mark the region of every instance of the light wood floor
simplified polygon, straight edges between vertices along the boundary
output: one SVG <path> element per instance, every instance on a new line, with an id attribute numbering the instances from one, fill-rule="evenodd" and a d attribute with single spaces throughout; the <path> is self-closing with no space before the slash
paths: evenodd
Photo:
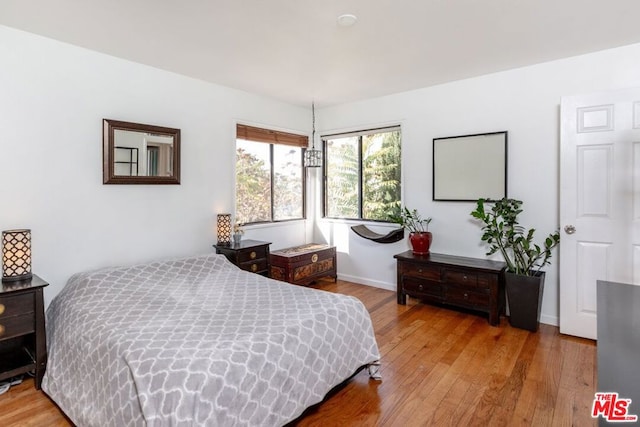
<path id="1" fill-rule="evenodd" d="M 382 357 L 382 381 L 370 380 L 363 370 L 320 405 L 307 412 L 296 424 L 302 426 L 520 426 L 596 426 L 590 412 L 596 386 L 596 347 L 593 341 L 560 335 L 556 327 L 542 325 L 537 334 L 511 328 L 503 317 L 499 327 L 491 327 L 484 317 L 420 303 L 410 297 L 407 306 L 396 305 L 396 293 L 341 281 L 336 284 L 322 281 L 316 287 L 359 297 L 370 311 Z M 29 379 L 0 396 L 0 426 L 68 426 L 72 425 L 44 393 L 33 388 L 33 381 Z"/>

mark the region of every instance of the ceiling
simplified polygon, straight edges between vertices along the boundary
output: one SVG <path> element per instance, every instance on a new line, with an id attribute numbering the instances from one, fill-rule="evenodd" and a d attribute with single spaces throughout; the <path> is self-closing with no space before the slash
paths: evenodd
<path id="1" fill-rule="evenodd" d="M 16 28 L 162 69 L 300 105 L 309 105 L 313 99 L 319 107 L 380 96 L 552 60 L 640 42 L 640 0 L 251 0 L 1 0 L 0 5 L 0 24 Z M 344 13 L 355 14 L 359 20 L 351 27 L 338 27 L 336 18 Z"/>

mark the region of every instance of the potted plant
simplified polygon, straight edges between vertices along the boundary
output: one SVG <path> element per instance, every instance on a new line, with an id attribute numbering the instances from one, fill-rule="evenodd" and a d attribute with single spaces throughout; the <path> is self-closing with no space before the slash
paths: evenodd
<path id="1" fill-rule="evenodd" d="M 548 235 L 542 245 L 534 243 L 534 229 L 527 230 L 518 224 L 518 216 L 522 211 L 522 201 L 508 198 L 504 198 L 494 203 L 490 210 L 485 209 L 486 199 L 479 199 L 475 210 L 471 212 L 471 216 L 483 222 L 481 240 L 490 246 L 487 256 L 499 251 L 506 263 L 505 284 L 510 314 L 510 322 L 512 326 L 532 331 L 537 331 L 539 321 L 545 273 L 540 269 L 550 263 L 553 248 L 558 245 L 560 237 L 557 231 Z"/>
<path id="2" fill-rule="evenodd" d="M 243 224 L 239 222 L 236 222 L 233 227 L 233 240 L 236 245 L 240 244 L 242 237 L 244 233 Z"/>
<path id="3" fill-rule="evenodd" d="M 429 254 L 430 246 L 432 242 L 432 233 L 428 231 L 428 226 L 432 219 L 431 217 L 423 218 L 417 211 L 417 209 L 410 210 L 406 207 L 400 208 L 391 216 L 391 220 L 399 224 L 409 231 L 409 240 L 411 244 L 414 255 L 425 255 Z"/>

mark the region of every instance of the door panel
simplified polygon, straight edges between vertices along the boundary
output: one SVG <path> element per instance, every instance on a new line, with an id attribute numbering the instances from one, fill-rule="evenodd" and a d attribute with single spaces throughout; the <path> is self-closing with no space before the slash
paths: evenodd
<path id="1" fill-rule="evenodd" d="M 560 211 L 561 227 L 565 230 L 562 235 L 560 249 L 560 332 L 590 338 L 596 338 L 597 307 L 596 302 L 596 280 L 606 280 L 638 284 L 640 277 L 640 139 L 640 89 L 625 90 L 562 98 L 561 110 L 561 144 Z"/>

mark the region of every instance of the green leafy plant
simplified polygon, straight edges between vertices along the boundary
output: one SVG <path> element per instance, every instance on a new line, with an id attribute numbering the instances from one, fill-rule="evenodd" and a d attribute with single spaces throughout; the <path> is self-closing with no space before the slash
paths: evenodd
<path id="1" fill-rule="evenodd" d="M 410 232 L 417 233 L 428 231 L 428 226 L 432 219 L 431 217 L 424 218 L 418 213 L 417 209 L 410 210 L 406 207 L 402 208 L 398 207 L 394 213 L 389 216 L 391 221 L 399 224 Z"/>
<path id="2" fill-rule="evenodd" d="M 486 199 L 479 199 L 475 210 L 471 212 L 472 216 L 483 223 L 481 240 L 489 245 L 488 256 L 500 251 L 507 265 L 507 271 L 516 274 L 533 276 L 544 266 L 550 264 L 551 250 L 559 244 L 560 239 L 559 232 L 552 233 L 546 237 L 542 246 L 534 243 L 534 229 L 527 230 L 518 224 L 518 216 L 522 211 L 522 201 L 508 198 L 504 198 L 495 202 L 489 211 L 485 209 Z"/>

